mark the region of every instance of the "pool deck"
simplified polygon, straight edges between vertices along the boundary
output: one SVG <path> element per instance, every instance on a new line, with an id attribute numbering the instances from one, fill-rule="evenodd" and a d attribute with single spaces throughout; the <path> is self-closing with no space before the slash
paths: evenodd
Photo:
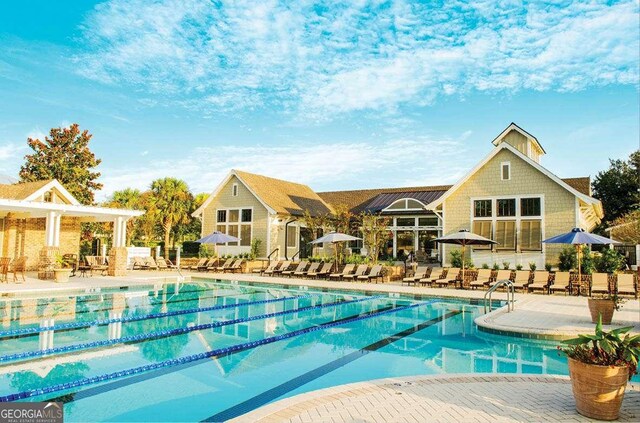
<path id="1" fill-rule="evenodd" d="M 591 421 L 576 413 L 569 378 L 560 376 L 471 374 L 467 375 L 445 375 L 408 377 L 377 380 L 339 386 L 306 393 L 269 404 L 233 420 L 239 422 L 421 422 L 429 421 L 448 422 L 471 421 L 479 422 L 570 421 Z M 561 339 L 593 331 L 586 298 L 516 293 L 515 311 L 509 312 L 504 307 L 477 318 L 476 322 L 481 329 L 494 333 L 536 338 Z M 233 281 L 306 287 L 315 289 L 354 290 L 369 294 L 407 295 L 422 298 L 427 297 L 470 298 L 482 303 L 485 292 L 464 290 L 403 286 L 397 282 L 379 284 L 265 277 L 249 274 L 223 274 L 183 272 L 186 280 L 217 279 Z M 143 286 L 177 282 L 177 272 L 134 271 L 123 277 L 94 276 L 86 278 L 75 277 L 63 284 L 29 278 L 23 284 L 7 283 L 0 284 L 0 298 L 60 293 L 89 289 Z M 613 326 L 634 326 L 634 332 L 640 333 L 640 301 L 629 299 L 614 316 Z M 640 384 L 629 384 L 619 421 L 640 421 Z M 506 293 L 496 292 L 493 299 L 506 299 Z"/>
<path id="2" fill-rule="evenodd" d="M 236 423 L 260 422 L 264 423 L 287 422 L 295 423 L 316 422 L 409 422 L 415 423 L 430 422 L 520 422 L 543 421 L 562 422 L 593 421 L 576 413 L 570 381 L 566 376 L 467 375 L 446 375 L 393 378 L 343 385 L 302 394 L 272 403 L 232 420 Z M 640 384 L 628 384 L 618 422 L 640 422 Z"/>

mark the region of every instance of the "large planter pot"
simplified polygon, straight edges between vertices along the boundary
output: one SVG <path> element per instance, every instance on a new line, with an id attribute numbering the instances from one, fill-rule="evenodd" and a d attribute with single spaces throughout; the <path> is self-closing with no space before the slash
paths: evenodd
<path id="1" fill-rule="evenodd" d="M 54 269 L 54 278 L 55 282 L 60 283 L 64 283 L 69 281 L 69 279 L 72 269 L 62 268 L 58 269 Z"/>
<path id="2" fill-rule="evenodd" d="M 619 410 L 624 397 L 625 388 L 628 381 L 629 371 L 628 367 L 604 366 L 583 363 L 568 357 L 572 388 L 576 404 L 576 410 L 583 416 L 600 420 L 614 420 L 618 418 Z"/>
<path id="3" fill-rule="evenodd" d="M 606 325 L 610 325 L 612 320 L 613 315 L 615 310 L 615 304 L 613 300 L 607 299 L 598 299 L 588 298 L 588 304 L 592 320 L 592 323 L 597 323 L 600 315 L 602 316 L 602 324 Z"/>

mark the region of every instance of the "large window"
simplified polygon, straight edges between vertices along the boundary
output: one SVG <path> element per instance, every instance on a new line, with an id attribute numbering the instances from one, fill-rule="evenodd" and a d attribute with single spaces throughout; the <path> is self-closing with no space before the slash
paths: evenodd
<path id="1" fill-rule="evenodd" d="M 524 251 L 540 251 L 542 248 L 541 220 L 522 220 L 521 223 L 520 248 Z"/>
<path id="2" fill-rule="evenodd" d="M 541 203 L 540 198 L 521 198 L 521 216 L 528 216 L 526 217 L 536 216 L 536 217 L 541 215 Z"/>
<path id="3" fill-rule="evenodd" d="M 223 233 L 239 238 L 240 242 L 230 242 L 226 245 L 233 246 L 250 246 L 252 238 L 252 209 L 221 209 L 216 212 L 217 220 L 216 230 Z"/>
<path id="4" fill-rule="evenodd" d="M 510 220 L 500 220 L 496 222 L 496 228 L 495 241 L 499 244 L 495 245 L 498 250 L 515 250 L 516 246 L 516 221 Z"/>
<path id="5" fill-rule="evenodd" d="M 473 222 L 473 233 L 484 237 L 489 239 L 493 239 L 492 228 L 492 220 L 477 220 Z M 491 245 L 478 245 L 473 247 L 475 249 L 491 249 Z"/>
<path id="6" fill-rule="evenodd" d="M 287 230 L 287 235 L 286 244 L 287 248 L 295 248 L 297 245 L 297 227 L 293 226 L 289 226 Z"/>
<path id="7" fill-rule="evenodd" d="M 492 217 L 492 200 L 474 200 L 474 217 Z"/>
<path id="8" fill-rule="evenodd" d="M 497 217 L 516 217 L 516 199 L 497 199 Z"/>

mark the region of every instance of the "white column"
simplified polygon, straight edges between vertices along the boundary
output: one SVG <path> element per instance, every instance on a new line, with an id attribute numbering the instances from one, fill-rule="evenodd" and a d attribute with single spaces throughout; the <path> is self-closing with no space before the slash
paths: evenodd
<path id="1" fill-rule="evenodd" d="M 46 216 L 45 235 L 45 246 L 50 247 L 55 246 L 55 235 L 56 213 L 53 211 L 48 211 Z"/>
<path id="2" fill-rule="evenodd" d="M 125 247 L 126 245 L 126 225 L 127 221 L 126 219 L 121 217 L 120 226 L 121 226 L 120 233 L 120 247 Z"/>
<path id="3" fill-rule="evenodd" d="M 113 232 L 113 247 L 121 247 L 120 242 L 121 236 L 120 238 L 121 228 L 121 222 L 122 218 L 121 217 L 117 217 L 114 221 Z"/>
<path id="4" fill-rule="evenodd" d="M 176 262 L 175 264 L 179 270 L 180 267 L 180 256 L 181 248 L 182 247 L 178 246 L 176 248 Z"/>
<path id="5" fill-rule="evenodd" d="M 159 256 L 160 258 L 160 246 L 156 246 L 155 249 L 156 260 Z"/>
<path id="6" fill-rule="evenodd" d="M 107 246 L 106 242 L 103 242 L 101 248 L 101 254 L 104 259 L 107 255 Z"/>
<path id="7" fill-rule="evenodd" d="M 53 226 L 54 234 L 54 241 L 53 246 L 58 247 L 59 247 L 60 243 L 60 238 L 61 220 L 61 216 L 60 214 L 56 214 L 54 218 L 54 228 Z"/>

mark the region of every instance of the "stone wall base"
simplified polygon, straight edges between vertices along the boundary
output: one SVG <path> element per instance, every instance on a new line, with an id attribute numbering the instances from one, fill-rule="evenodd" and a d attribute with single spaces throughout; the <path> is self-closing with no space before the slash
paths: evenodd
<path id="1" fill-rule="evenodd" d="M 110 249 L 109 253 L 108 274 L 110 276 L 126 276 L 127 256 L 128 258 L 126 247 L 115 247 Z"/>
<path id="2" fill-rule="evenodd" d="M 41 249 L 39 253 L 38 268 L 38 278 L 42 280 L 53 279 L 53 270 L 55 266 L 57 257 L 60 253 L 60 247 L 46 247 L 46 246 Z"/>

